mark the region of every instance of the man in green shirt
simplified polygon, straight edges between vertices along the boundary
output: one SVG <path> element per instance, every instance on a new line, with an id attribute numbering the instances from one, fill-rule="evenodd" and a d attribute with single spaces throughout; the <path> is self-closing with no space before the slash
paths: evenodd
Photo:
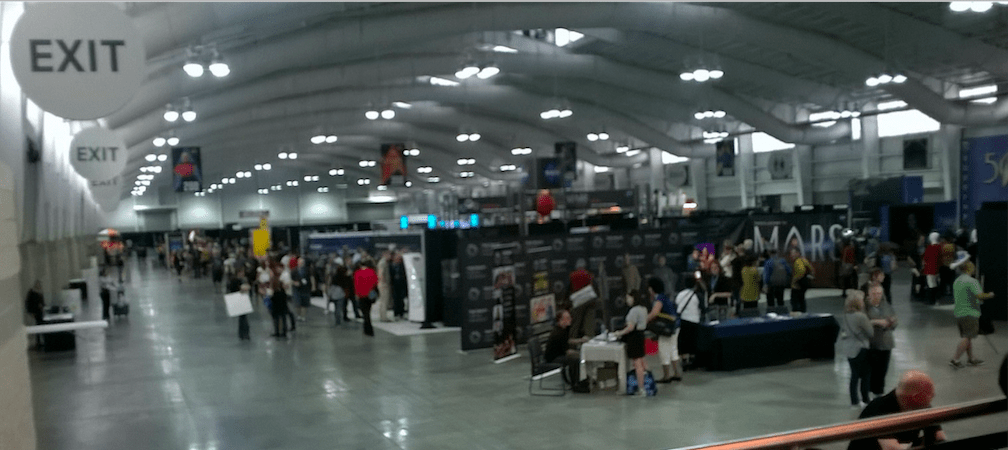
<path id="1" fill-rule="evenodd" d="M 980 283 L 972 276 L 976 267 L 969 261 L 968 256 L 964 259 L 960 259 L 953 264 L 960 274 L 953 284 L 954 303 L 954 315 L 957 321 L 961 339 L 957 346 L 953 357 L 949 364 L 955 368 L 961 368 L 965 365 L 958 361 L 964 352 L 968 355 L 967 363 L 974 366 L 982 364 L 982 360 L 974 358 L 972 346 L 972 340 L 977 337 L 979 329 L 980 306 L 984 299 L 993 298 L 993 293 L 984 293 Z"/>

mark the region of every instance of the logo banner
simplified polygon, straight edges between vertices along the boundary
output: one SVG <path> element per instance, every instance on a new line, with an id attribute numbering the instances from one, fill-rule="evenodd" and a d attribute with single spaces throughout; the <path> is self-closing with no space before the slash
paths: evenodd
<path id="1" fill-rule="evenodd" d="M 202 191 L 202 183 L 201 164 L 200 147 L 177 147 L 172 149 L 172 153 L 173 175 L 174 179 L 173 185 L 175 192 L 198 192 Z"/>
<path id="2" fill-rule="evenodd" d="M 962 221 L 966 227 L 971 228 L 975 226 L 975 214 L 982 206 L 983 202 L 1008 201 L 1008 135 L 1001 135 L 967 139 L 962 142 L 962 172 L 961 176 L 960 203 Z"/>

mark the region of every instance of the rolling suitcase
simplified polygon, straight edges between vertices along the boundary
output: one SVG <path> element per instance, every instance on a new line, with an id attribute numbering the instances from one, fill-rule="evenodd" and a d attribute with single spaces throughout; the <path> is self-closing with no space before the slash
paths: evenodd
<path id="1" fill-rule="evenodd" d="M 128 316 L 129 312 L 129 305 L 124 299 L 124 291 L 121 285 L 118 291 L 117 302 L 112 305 L 113 315 L 118 318 Z"/>

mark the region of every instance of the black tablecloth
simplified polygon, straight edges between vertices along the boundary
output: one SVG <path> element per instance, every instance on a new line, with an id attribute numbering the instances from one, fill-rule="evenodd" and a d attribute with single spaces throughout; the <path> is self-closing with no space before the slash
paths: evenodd
<path id="1" fill-rule="evenodd" d="M 776 319 L 763 317 L 729 320 L 714 325 L 701 323 L 697 332 L 697 352 L 701 364 L 705 364 L 708 370 L 734 370 L 742 368 L 777 365 L 804 358 L 819 359 L 832 359 L 834 355 L 834 344 L 840 327 L 832 315 L 816 316 L 798 318 Z"/>
<path id="2" fill-rule="evenodd" d="M 74 331 L 62 331 L 43 334 L 44 349 L 46 352 L 55 351 L 75 350 L 76 346 L 76 337 Z M 71 323 L 75 321 L 74 316 L 67 314 L 57 314 L 55 315 L 45 315 L 42 324 Z"/>

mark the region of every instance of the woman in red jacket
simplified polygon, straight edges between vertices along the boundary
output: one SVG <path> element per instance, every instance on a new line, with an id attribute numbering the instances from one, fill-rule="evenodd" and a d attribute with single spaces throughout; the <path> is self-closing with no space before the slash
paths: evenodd
<path id="1" fill-rule="evenodd" d="M 377 292 L 376 288 L 378 281 L 377 273 L 375 272 L 373 260 L 368 259 L 360 263 L 353 276 L 354 282 L 354 291 L 359 301 L 360 307 L 364 317 L 364 326 L 363 331 L 365 335 L 370 336 L 374 335 L 371 319 L 370 309 L 377 296 Z"/>
<path id="2" fill-rule="evenodd" d="M 925 298 L 928 303 L 933 305 L 937 303 L 938 271 L 942 250 L 939 244 L 939 233 L 933 232 L 928 236 L 930 244 L 926 247 L 922 258 L 923 262 L 922 274 L 926 277 L 926 294 Z"/>

